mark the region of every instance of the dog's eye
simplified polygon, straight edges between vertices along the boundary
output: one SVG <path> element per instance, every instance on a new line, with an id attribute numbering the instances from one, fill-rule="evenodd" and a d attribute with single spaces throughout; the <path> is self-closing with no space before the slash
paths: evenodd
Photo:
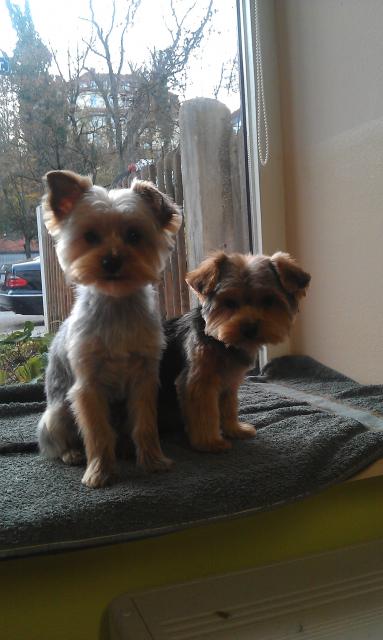
<path id="1" fill-rule="evenodd" d="M 89 230 L 84 234 L 84 238 L 88 244 L 93 245 L 97 245 L 101 243 L 101 239 L 100 235 L 96 232 L 92 230 Z"/>
<path id="2" fill-rule="evenodd" d="M 239 303 L 234 299 L 228 298 L 224 300 L 224 305 L 227 309 L 234 310 L 235 310 L 239 308 Z"/>
<path id="3" fill-rule="evenodd" d="M 141 233 L 137 230 L 133 228 L 127 231 L 124 236 L 124 240 L 127 244 L 136 245 L 140 242 L 142 238 Z"/>
<path id="4" fill-rule="evenodd" d="M 270 295 L 266 296 L 264 296 L 261 301 L 262 306 L 266 308 L 270 308 L 275 305 L 276 300 L 274 296 Z"/>

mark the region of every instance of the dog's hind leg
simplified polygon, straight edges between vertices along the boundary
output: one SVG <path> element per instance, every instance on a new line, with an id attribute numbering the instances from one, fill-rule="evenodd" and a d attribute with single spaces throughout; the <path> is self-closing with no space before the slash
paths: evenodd
<path id="1" fill-rule="evenodd" d="M 46 376 L 46 382 L 47 408 L 39 423 L 37 432 L 39 447 L 42 454 L 49 458 L 60 458 L 65 464 L 82 464 L 85 460 L 84 447 L 83 442 L 78 430 L 70 404 L 66 397 L 69 389 L 73 383 L 73 376 L 66 353 L 66 344 L 68 340 L 68 321 L 65 321 L 61 326 L 52 343 L 49 353 L 49 361 Z"/>
<path id="2" fill-rule="evenodd" d="M 38 437 L 39 447 L 42 454 L 49 458 L 60 458 L 64 463 L 73 465 L 82 464 L 85 460 L 84 450 L 82 440 L 77 428 L 69 403 L 54 403 L 48 406 L 39 423 L 38 428 Z"/>

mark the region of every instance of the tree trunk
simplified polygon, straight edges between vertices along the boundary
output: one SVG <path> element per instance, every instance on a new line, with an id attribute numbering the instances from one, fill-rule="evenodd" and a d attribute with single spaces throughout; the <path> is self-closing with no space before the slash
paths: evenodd
<path id="1" fill-rule="evenodd" d="M 24 236 L 24 246 L 25 254 L 27 259 L 31 259 L 31 239 L 30 237 Z"/>

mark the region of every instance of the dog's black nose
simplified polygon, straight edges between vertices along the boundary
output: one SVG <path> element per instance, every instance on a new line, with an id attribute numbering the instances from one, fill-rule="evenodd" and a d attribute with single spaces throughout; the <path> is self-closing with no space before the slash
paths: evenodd
<path id="1" fill-rule="evenodd" d="M 254 339 L 257 337 L 259 330 L 259 326 L 257 322 L 249 323 L 251 322 L 247 323 L 246 323 L 241 326 L 241 333 L 244 338 L 250 340 Z"/>
<path id="2" fill-rule="evenodd" d="M 109 274 L 116 274 L 122 266 L 122 259 L 120 256 L 111 254 L 103 257 L 102 260 L 102 266 L 105 272 Z"/>

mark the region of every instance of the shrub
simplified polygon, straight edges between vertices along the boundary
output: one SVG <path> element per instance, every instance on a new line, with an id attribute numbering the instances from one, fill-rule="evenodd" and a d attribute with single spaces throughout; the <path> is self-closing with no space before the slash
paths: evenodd
<path id="1" fill-rule="evenodd" d="M 35 325 L 28 320 L 24 325 L 23 329 L 9 334 L 0 336 L 0 385 L 8 384 L 32 382 L 41 382 L 44 378 L 45 370 L 47 365 L 48 349 L 53 336 L 49 334 L 37 337 L 31 336 Z"/>

